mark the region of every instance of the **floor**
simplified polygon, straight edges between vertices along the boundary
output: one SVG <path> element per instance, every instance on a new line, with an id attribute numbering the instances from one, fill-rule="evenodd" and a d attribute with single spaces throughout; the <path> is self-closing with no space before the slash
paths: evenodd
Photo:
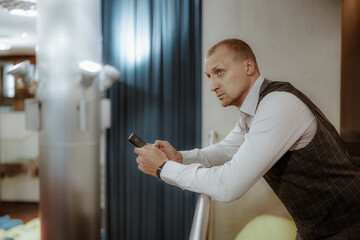
<path id="1" fill-rule="evenodd" d="M 38 211 L 39 207 L 39 203 L 32 203 L 12 202 L 0 202 L 0 216 L 8 215 L 13 219 L 20 219 L 25 223 L 26 223 L 35 218 L 39 216 L 39 212 Z"/>
<path id="2" fill-rule="evenodd" d="M 39 217 L 39 205 L 38 203 L 34 203 L 12 202 L 0 202 L 0 217 L 5 215 L 9 215 L 11 219 L 18 219 L 23 220 L 24 224 L 37 217 Z M 104 227 L 104 220 L 103 218 L 104 212 L 102 209 L 100 215 L 100 219 L 101 229 L 105 228 Z"/>

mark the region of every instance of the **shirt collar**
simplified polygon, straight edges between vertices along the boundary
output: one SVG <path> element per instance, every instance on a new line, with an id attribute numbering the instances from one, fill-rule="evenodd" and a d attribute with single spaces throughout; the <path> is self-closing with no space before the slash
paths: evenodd
<path id="1" fill-rule="evenodd" d="M 255 113 L 259 97 L 259 92 L 261 87 L 264 80 L 264 78 L 260 75 L 254 83 L 252 87 L 246 97 L 239 110 L 240 110 L 240 112 L 253 116 L 255 115 Z"/>

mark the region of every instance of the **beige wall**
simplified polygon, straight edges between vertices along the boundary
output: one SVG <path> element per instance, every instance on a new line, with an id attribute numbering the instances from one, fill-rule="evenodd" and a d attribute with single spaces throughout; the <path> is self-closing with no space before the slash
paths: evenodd
<path id="1" fill-rule="evenodd" d="M 203 57 L 213 44 L 223 39 L 233 37 L 242 39 L 249 43 L 257 57 L 261 73 L 265 77 L 273 80 L 288 81 L 309 96 L 322 110 L 337 129 L 339 129 L 340 111 L 340 62 L 341 40 L 341 0 L 250 0 L 228 0 L 224 1 L 212 0 L 203 0 Z M 265 182 L 261 179 L 243 198 L 231 203 L 215 203 L 213 211 L 214 219 L 213 225 L 212 238 L 222 240 L 233 239 L 246 223 L 254 217 L 263 213 L 271 213 L 283 216 L 288 216 L 286 211 L 280 202 Z M 215 130 L 218 135 L 218 140 L 223 139 L 233 127 L 239 116 L 237 109 L 233 107 L 223 109 L 213 93 L 209 93 L 209 79 L 203 78 L 203 143 L 207 146 L 209 130 Z"/>
<path id="2" fill-rule="evenodd" d="M 25 130 L 25 112 L 2 112 L 0 115 L 0 164 L 2 165 L 4 177 L 0 178 L 0 201 L 24 201 L 37 202 L 39 199 L 39 178 L 37 173 L 38 165 L 38 157 L 39 153 L 38 148 L 38 132 Z"/>

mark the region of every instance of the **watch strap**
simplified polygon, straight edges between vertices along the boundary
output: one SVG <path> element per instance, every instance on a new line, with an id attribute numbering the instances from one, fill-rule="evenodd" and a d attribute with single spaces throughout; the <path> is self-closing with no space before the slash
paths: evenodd
<path id="1" fill-rule="evenodd" d="M 156 175 L 158 180 L 162 182 L 164 181 L 162 180 L 160 175 L 162 170 L 162 169 L 166 163 L 168 161 L 166 161 L 160 165 L 156 171 Z"/>

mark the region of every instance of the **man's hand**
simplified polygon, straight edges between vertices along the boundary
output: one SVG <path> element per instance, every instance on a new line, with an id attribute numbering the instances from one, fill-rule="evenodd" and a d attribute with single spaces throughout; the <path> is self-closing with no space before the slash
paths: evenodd
<path id="1" fill-rule="evenodd" d="M 170 143 L 166 141 L 156 140 L 156 141 L 153 145 L 153 146 L 158 148 L 159 149 L 164 153 L 165 153 L 168 159 L 179 163 L 182 163 L 183 159 L 182 154 L 175 149 Z"/>
<path id="2" fill-rule="evenodd" d="M 159 167 L 160 166 L 168 159 L 165 153 L 164 153 L 156 147 L 149 145 L 145 145 L 144 147 L 140 148 L 136 148 L 135 147 L 134 152 L 139 155 L 136 159 L 136 161 L 138 164 L 138 169 L 144 173 L 156 177 L 156 172 Z"/>

